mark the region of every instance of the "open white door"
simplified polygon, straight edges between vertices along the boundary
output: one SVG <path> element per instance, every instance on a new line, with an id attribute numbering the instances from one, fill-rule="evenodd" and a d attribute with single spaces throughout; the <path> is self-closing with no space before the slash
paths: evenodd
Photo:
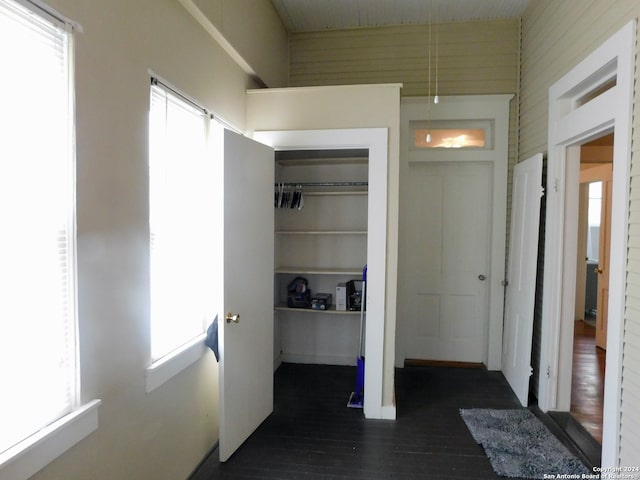
<path id="1" fill-rule="evenodd" d="M 273 191 L 274 179 L 274 153 L 271 148 L 225 129 L 224 138 L 224 216 L 223 291 L 224 315 L 220 318 L 219 335 L 220 359 L 219 382 L 220 411 L 219 460 L 225 462 L 273 410 L 273 299 L 274 233 Z"/>
<path id="2" fill-rule="evenodd" d="M 505 309 L 505 328 L 503 349 L 502 372 L 522 405 L 527 407 L 529 388 L 529 379 L 532 373 L 531 362 L 531 355 L 535 293 L 540 211 L 540 199 L 544 193 L 541 185 L 543 161 L 542 153 L 536 155 L 516 165 L 514 171 L 510 233 L 509 258 L 507 272 L 507 287 Z"/>

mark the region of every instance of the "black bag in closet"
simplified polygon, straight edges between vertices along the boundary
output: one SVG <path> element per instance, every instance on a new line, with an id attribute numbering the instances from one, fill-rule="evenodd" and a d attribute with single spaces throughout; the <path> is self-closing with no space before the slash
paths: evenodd
<path id="1" fill-rule="evenodd" d="M 292 281 L 290 282 L 287 288 L 288 291 L 287 296 L 287 304 L 289 308 L 310 308 L 311 304 L 311 291 L 308 287 L 308 280 L 302 277 L 297 277 Z"/>

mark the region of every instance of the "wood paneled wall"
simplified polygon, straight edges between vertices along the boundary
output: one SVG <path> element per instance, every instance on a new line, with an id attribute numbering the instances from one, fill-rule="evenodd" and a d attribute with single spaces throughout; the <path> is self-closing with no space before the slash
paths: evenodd
<path id="1" fill-rule="evenodd" d="M 521 160 L 538 151 L 547 152 L 548 96 L 549 87 L 626 23 L 640 16 L 640 4 L 635 0 L 537 0 L 530 2 L 522 22 L 522 66 L 521 71 L 519 153 Z M 640 121 L 636 113 L 633 127 L 628 256 L 622 377 L 622 401 L 620 406 L 620 465 L 637 466 L 637 453 L 640 449 L 640 365 L 640 185 L 639 147 L 640 143 Z M 634 111 L 640 103 L 637 89 L 634 98 Z M 638 63 L 636 63 L 636 83 L 638 83 Z M 638 45 L 636 41 L 636 62 L 638 57 Z"/>
<path id="2" fill-rule="evenodd" d="M 402 96 L 427 95 L 429 74 L 429 26 L 407 26 L 402 26 L 340 30 L 292 34 L 290 38 L 290 86 L 328 85 L 382 83 L 403 83 Z M 516 93 L 518 85 L 519 39 L 519 20 L 499 20 L 441 24 L 431 28 L 431 71 L 432 93 L 435 89 L 436 43 L 436 30 L 438 41 L 438 94 L 446 95 Z"/>

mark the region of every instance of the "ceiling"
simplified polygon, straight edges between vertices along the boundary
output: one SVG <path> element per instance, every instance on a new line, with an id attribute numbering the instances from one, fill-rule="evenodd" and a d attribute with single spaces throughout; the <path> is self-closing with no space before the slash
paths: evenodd
<path id="1" fill-rule="evenodd" d="M 277 12 L 288 31 L 293 33 L 337 29 L 398 25 L 413 25 L 431 23 L 440 23 L 503 18 L 521 18 L 529 0 L 271 0 Z"/>

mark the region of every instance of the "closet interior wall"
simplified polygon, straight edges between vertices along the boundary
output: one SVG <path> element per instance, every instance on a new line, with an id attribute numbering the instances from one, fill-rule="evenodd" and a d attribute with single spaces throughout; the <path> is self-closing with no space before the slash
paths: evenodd
<path id="1" fill-rule="evenodd" d="M 274 369 L 282 362 L 345 365 L 355 365 L 359 346 L 360 311 L 336 311 L 336 285 L 352 280 L 361 280 L 363 268 L 367 262 L 368 166 L 368 149 L 351 150 L 275 151 L 275 166 L 276 191 L 280 184 L 295 185 L 302 184 L 303 208 L 275 208 Z M 312 297 L 319 293 L 332 294 L 332 304 L 328 311 L 287 307 L 287 285 L 297 277 L 306 278 Z"/>

